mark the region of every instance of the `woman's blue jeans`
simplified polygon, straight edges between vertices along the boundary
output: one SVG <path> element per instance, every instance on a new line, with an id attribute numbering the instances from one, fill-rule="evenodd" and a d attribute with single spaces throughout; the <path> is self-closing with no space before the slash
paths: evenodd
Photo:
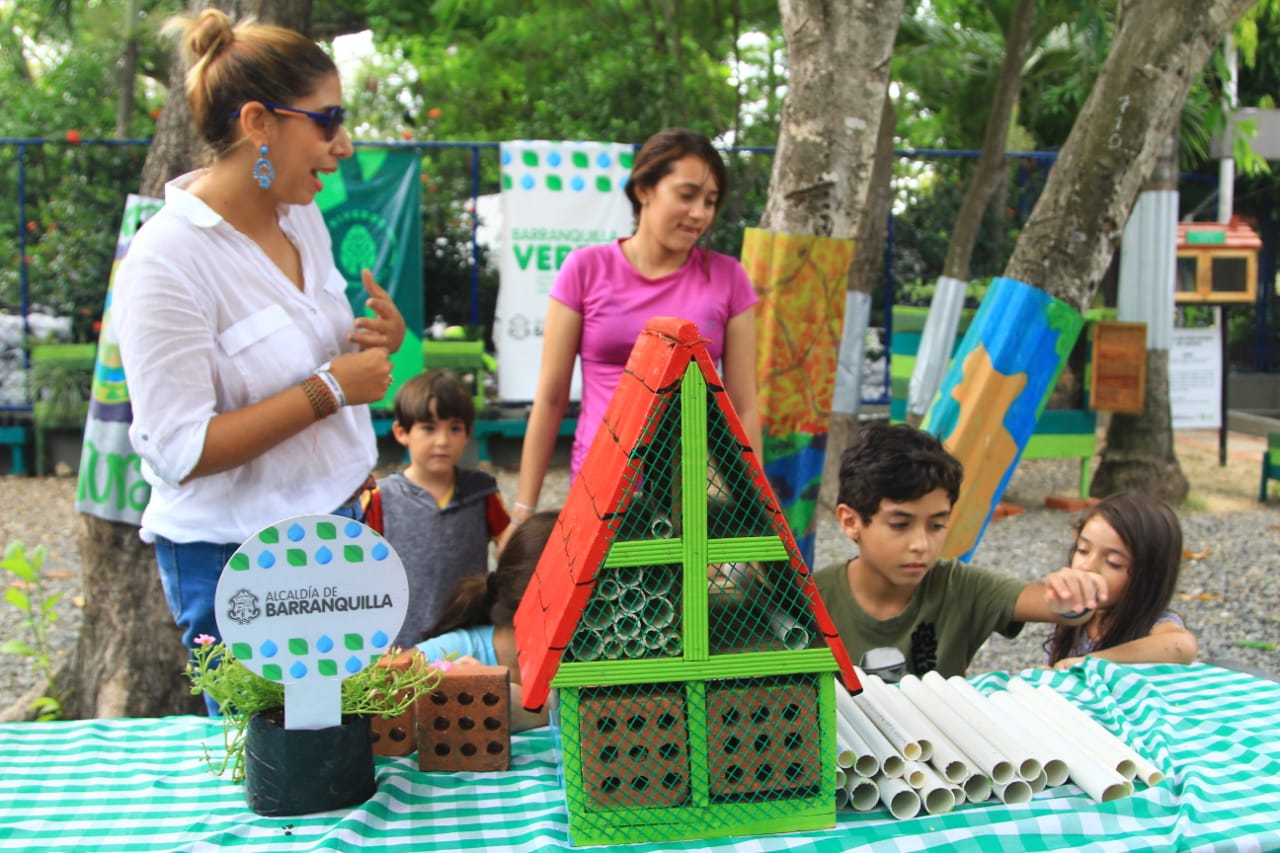
<path id="1" fill-rule="evenodd" d="M 204 633 L 221 641 L 214 606 L 216 588 L 223 568 L 239 548 L 239 543 L 175 542 L 157 535 L 155 545 L 160 577 L 167 604 L 176 623 L 182 631 L 182 643 L 189 648 L 194 648 L 196 637 Z M 361 520 L 362 512 L 358 503 L 349 503 L 335 510 L 333 514 Z M 218 716 L 218 706 L 205 694 L 205 700 L 210 716 Z"/>

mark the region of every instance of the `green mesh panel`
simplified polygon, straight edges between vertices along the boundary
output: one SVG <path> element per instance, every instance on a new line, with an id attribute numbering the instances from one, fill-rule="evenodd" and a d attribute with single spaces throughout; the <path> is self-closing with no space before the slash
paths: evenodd
<path id="1" fill-rule="evenodd" d="M 708 413 L 707 436 L 708 451 L 707 514 L 708 536 L 712 539 L 770 535 L 772 531 L 769 515 L 765 510 L 759 493 L 753 481 L 750 469 L 742 457 L 742 447 L 730 430 L 724 414 L 715 403 L 714 394 L 708 391 Z"/>
<path id="2" fill-rule="evenodd" d="M 599 569 L 591 596 L 563 658 L 564 662 L 585 662 L 603 660 L 626 660 L 680 656 L 682 648 L 682 598 L 680 580 L 682 569 L 680 565 L 657 565 L 653 566 L 628 566 Z"/>
<path id="3" fill-rule="evenodd" d="M 638 685 L 626 687 L 583 689 L 579 701 L 582 766 L 581 789 L 589 808 L 594 810 L 681 805 L 689 801 L 691 790 L 688 725 L 684 691 L 679 685 Z"/>
<path id="4" fill-rule="evenodd" d="M 776 797 L 781 794 L 814 796 L 820 788 L 822 767 L 820 699 L 813 677 L 736 680 L 708 684 L 706 702 L 709 730 L 715 732 L 708 750 L 710 795 L 714 801 L 727 802 Z"/>
<path id="5" fill-rule="evenodd" d="M 801 588 L 800 580 L 789 562 L 740 562 L 712 565 L 709 570 L 708 600 L 709 604 L 709 651 L 713 654 L 756 651 L 798 650 L 819 647 L 822 643 L 812 611 Z"/>
<path id="6" fill-rule="evenodd" d="M 678 538 L 681 534 L 680 453 L 680 392 L 678 386 L 657 398 L 644 433 L 650 439 L 640 443 L 632 453 L 639 465 L 625 491 L 631 498 L 617 525 L 616 541 Z"/>

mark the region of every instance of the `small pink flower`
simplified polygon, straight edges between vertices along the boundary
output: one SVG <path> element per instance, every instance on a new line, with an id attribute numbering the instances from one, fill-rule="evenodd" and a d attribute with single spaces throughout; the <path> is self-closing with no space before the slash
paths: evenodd
<path id="1" fill-rule="evenodd" d="M 216 638 L 207 634 L 199 634 L 194 639 L 195 644 L 204 647 L 209 646 L 217 642 Z"/>
<path id="2" fill-rule="evenodd" d="M 450 671 L 453 667 L 453 662 L 445 658 L 441 658 L 436 660 L 433 664 L 435 668 L 442 672 Z"/>

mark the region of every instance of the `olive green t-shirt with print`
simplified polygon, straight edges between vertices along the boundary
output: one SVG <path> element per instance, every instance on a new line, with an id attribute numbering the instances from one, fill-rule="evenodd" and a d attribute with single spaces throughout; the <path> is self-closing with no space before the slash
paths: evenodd
<path id="1" fill-rule="evenodd" d="M 919 675 L 934 669 L 944 676 L 964 675 L 972 658 L 994 630 L 1011 639 L 1019 633 L 1023 623 L 1011 621 L 1016 601 L 1027 582 L 961 563 L 956 559 L 938 560 L 928 571 L 902 613 L 883 621 L 868 615 L 854 599 L 847 579 L 846 562 L 829 566 L 814 574 L 816 586 L 853 663 L 858 663 L 870 648 L 897 647 L 904 655 L 907 671 Z"/>

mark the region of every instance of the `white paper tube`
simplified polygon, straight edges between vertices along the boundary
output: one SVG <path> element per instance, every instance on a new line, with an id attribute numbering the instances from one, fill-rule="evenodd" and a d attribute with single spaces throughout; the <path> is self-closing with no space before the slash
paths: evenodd
<path id="1" fill-rule="evenodd" d="M 927 763 L 918 763 L 924 778 L 924 783 L 919 790 L 926 812 L 933 815 L 946 813 L 954 809 L 957 803 L 955 792 L 950 784 Z"/>
<path id="2" fill-rule="evenodd" d="M 900 779 L 887 777 L 878 773 L 874 779 L 879 791 L 879 799 L 896 819 L 909 819 L 915 817 L 919 812 L 921 805 L 920 797 L 912 788 Z"/>
<path id="3" fill-rule="evenodd" d="M 1020 804 L 1029 802 L 1032 796 L 1032 790 L 1029 784 L 1024 780 L 1015 778 L 1006 783 L 994 785 L 993 790 L 997 798 L 1005 804 Z"/>
<path id="4" fill-rule="evenodd" d="M 969 760 L 942 730 L 930 719 L 923 706 L 931 702 L 933 695 L 914 675 L 906 675 L 899 684 L 900 696 L 911 705 L 933 730 L 930 735 L 932 755 L 928 762 L 950 782 L 960 783 L 970 775 Z"/>
<path id="5" fill-rule="evenodd" d="M 849 798 L 849 805 L 854 809 L 861 812 L 870 811 L 879 803 L 880 797 L 879 786 L 870 778 L 853 776 L 849 781 L 846 788 Z"/>
<path id="6" fill-rule="evenodd" d="M 891 778 L 897 778 L 901 776 L 904 766 L 904 760 L 869 718 L 864 714 L 841 684 L 836 681 L 836 699 L 837 711 L 850 725 L 867 746 L 879 764 L 881 774 Z"/>
<path id="7" fill-rule="evenodd" d="M 1081 712 L 1077 714 L 1070 713 L 1062 706 L 1073 707 L 1065 700 L 1053 701 L 1057 694 L 1050 690 L 1047 694 L 1016 677 L 1010 680 L 1010 692 L 1027 706 L 1033 709 L 1053 727 L 1068 735 L 1102 765 L 1113 769 L 1127 781 L 1137 776 L 1138 767 L 1127 748 L 1116 748 L 1113 741 L 1119 741 L 1113 737 L 1111 742 L 1102 735 L 1110 735 L 1105 729 Z"/>
<path id="8" fill-rule="evenodd" d="M 1066 783 L 1069 773 L 1065 755 L 1059 753 L 1060 745 L 1058 741 L 1049 739 L 1040 734 L 1039 719 L 1028 719 L 1029 711 L 1006 691 L 995 691 L 987 697 L 1006 719 L 1012 721 L 1018 727 L 1022 734 L 1037 746 L 1047 786 L 1056 787 Z"/>
<path id="9" fill-rule="evenodd" d="M 1154 785 L 1163 780 L 1165 774 L 1128 744 L 1052 689 L 1042 684 L 1039 689 L 1043 694 L 1081 722 L 1082 725 L 1093 726 L 1104 740 L 1135 765 L 1136 775 L 1149 785 Z"/>
<path id="10" fill-rule="evenodd" d="M 936 671 L 929 671 L 921 677 L 922 683 L 932 691 L 959 720 L 968 737 L 966 741 L 957 743 L 961 750 L 973 760 L 979 769 L 991 777 L 996 785 L 1008 784 L 1017 774 L 1018 760 L 1009 754 L 1006 747 L 1000 743 L 1001 733 L 994 730 L 992 722 L 973 710 L 965 699 L 957 693 L 949 681 Z"/>
<path id="11" fill-rule="evenodd" d="M 904 688 L 909 690 L 908 695 L 917 706 L 961 752 L 970 768 L 978 770 L 1002 783 L 1011 780 L 1014 774 L 1013 765 L 951 708 L 952 698 L 939 693 L 927 686 L 927 682 L 922 679 L 917 684 L 909 687 L 904 683 Z M 945 686 L 945 680 L 939 678 Z"/>
<path id="12" fill-rule="evenodd" d="M 1019 704 L 1025 716 L 1033 725 L 1039 737 L 1052 744 L 1053 751 L 1064 756 L 1071 780 L 1092 799 L 1099 802 L 1106 802 L 1126 796 L 1131 792 L 1129 784 L 1114 768 L 1098 758 L 1081 744 L 1072 731 L 1058 725 L 1046 716 L 1042 715 L 1040 706 L 1031 697 L 1022 692 L 1010 691 L 1008 700 Z M 1027 694 L 1035 693 L 1028 689 Z"/>
<path id="13" fill-rule="evenodd" d="M 1022 734 L 1016 723 L 1002 716 L 984 694 L 960 676 L 953 676 L 945 680 L 963 703 L 967 703 L 963 712 L 983 735 L 1013 762 L 1018 776 L 1024 780 L 1030 781 L 1038 777 L 1042 771 L 1042 764 L 1036 755 L 1037 750 Z"/>
<path id="14" fill-rule="evenodd" d="M 846 769 L 852 769 L 855 774 L 865 777 L 870 777 L 880 770 L 880 763 L 878 759 L 842 714 L 837 711 L 836 717 L 837 765 Z"/>
<path id="15" fill-rule="evenodd" d="M 854 668 L 865 689 L 873 691 L 879 700 L 883 702 L 894 719 L 908 736 L 918 744 L 921 750 L 920 760 L 927 761 L 932 758 L 933 743 L 937 735 L 936 729 L 901 693 L 900 689 L 895 686 L 887 684 L 876 675 L 864 673 L 857 667 Z"/>
<path id="16" fill-rule="evenodd" d="M 963 788 L 968 802 L 977 803 L 985 802 L 992 794 L 992 780 L 983 773 L 974 773 L 964 781 Z"/>

